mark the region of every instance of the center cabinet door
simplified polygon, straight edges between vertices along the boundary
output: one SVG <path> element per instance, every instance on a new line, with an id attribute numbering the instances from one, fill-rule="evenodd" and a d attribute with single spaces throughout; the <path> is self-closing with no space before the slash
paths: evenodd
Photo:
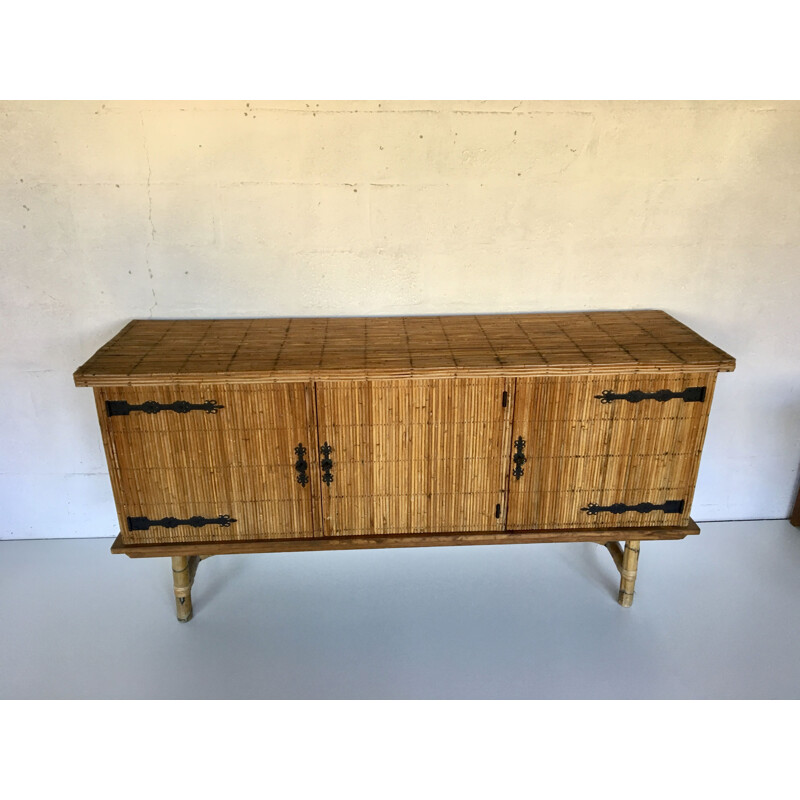
<path id="1" fill-rule="evenodd" d="M 411 380 L 387 380 L 364 382 L 317 382 L 316 389 L 319 446 L 327 453 L 320 454 L 323 536 L 484 531 L 504 530 L 505 524 L 513 381 L 501 378 L 481 379 Z"/>

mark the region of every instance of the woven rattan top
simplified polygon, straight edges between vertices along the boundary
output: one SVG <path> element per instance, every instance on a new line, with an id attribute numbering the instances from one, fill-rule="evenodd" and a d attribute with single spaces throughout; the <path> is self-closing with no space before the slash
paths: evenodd
<path id="1" fill-rule="evenodd" d="M 662 372 L 731 371 L 735 365 L 734 359 L 661 310 L 461 316 L 199 320 L 133 320 L 73 374 L 77 386 L 195 383 L 236 383 L 363 378 L 442 377 L 493 375 L 520 376 L 524 375 Z"/>

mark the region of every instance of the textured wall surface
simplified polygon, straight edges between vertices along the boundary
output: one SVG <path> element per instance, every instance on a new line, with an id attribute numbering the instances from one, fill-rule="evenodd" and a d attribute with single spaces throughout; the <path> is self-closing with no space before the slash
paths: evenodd
<path id="1" fill-rule="evenodd" d="M 696 520 L 786 517 L 796 488 L 800 443 L 800 273 L 800 103 L 704 102 L 241 102 L 0 102 L 0 298 L 3 322 L 0 493 L 3 510 L 0 538 L 115 536 L 115 514 L 90 390 L 73 388 L 71 372 L 131 318 L 417 314 L 644 308 L 663 308 L 738 358 L 737 372 L 720 375 L 694 507 Z"/>

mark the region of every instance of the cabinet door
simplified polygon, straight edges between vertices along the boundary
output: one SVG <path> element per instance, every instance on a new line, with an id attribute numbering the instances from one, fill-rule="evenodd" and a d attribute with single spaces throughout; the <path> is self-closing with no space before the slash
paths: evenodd
<path id="1" fill-rule="evenodd" d="M 683 525 L 687 524 L 715 377 L 714 372 L 658 375 L 580 376 L 516 379 L 512 453 L 525 458 L 509 481 L 508 530 L 560 528 Z"/>
<path id="2" fill-rule="evenodd" d="M 507 470 L 506 455 L 509 446 L 511 401 L 508 394 L 512 382 L 504 379 L 451 379 L 447 380 L 404 380 L 357 382 L 318 382 L 316 388 L 320 446 L 329 448 L 330 469 L 322 472 L 322 493 L 323 532 L 325 536 L 502 530 L 505 523 Z"/>
<path id="3" fill-rule="evenodd" d="M 143 386 L 96 389 L 96 397 L 124 541 L 128 544 L 310 537 L 319 532 L 318 479 L 312 384 L 295 384 Z M 298 462 L 305 462 L 306 470 L 297 470 Z"/>

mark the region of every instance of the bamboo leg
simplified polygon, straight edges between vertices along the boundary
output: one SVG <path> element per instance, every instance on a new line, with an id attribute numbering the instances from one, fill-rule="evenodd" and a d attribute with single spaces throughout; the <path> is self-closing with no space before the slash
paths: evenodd
<path id="1" fill-rule="evenodd" d="M 621 577 L 620 587 L 618 599 L 619 604 L 624 607 L 631 607 L 634 595 L 634 589 L 637 573 L 640 545 L 640 541 L 626 541 L 623 554 L 622 563 L 619 569 Z"/>
<path id="2" fill-rule="evenodd" d="M 172 556 L 172 569 L 178 622 L 188 622 L 192 617 L 192 609 L 191 590 L 198 561 L 197 556 Z"/>
<path id="3" fill-rule="evenodd" d="M 604 543 L 612 557 L 618 570 L 622 570 L 623 558 L 623 551 L 618 542 L 614 541 Z"/>

